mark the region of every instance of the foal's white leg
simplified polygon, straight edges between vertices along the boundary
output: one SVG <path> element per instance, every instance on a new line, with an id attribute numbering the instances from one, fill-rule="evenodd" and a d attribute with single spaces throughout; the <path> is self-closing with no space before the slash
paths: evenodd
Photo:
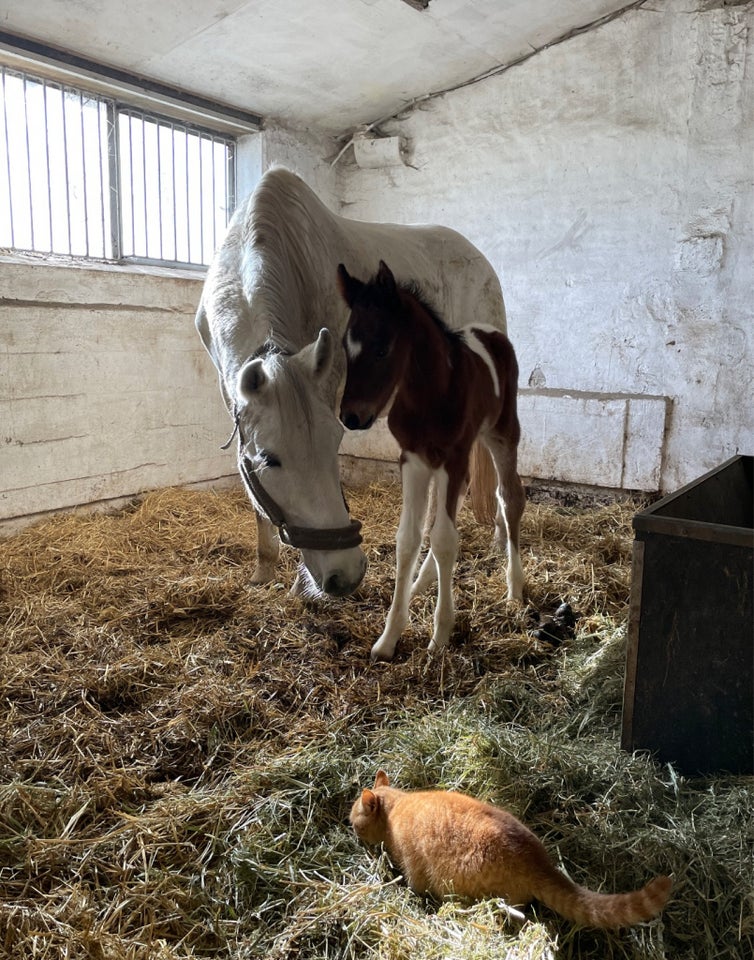
<path id="1" fill-rule="evenodd" d="M 437 580 L 436 566 L 430 546 L 416 578 L 411 589 L 411 599 L 421 594 Z M 422 539 L 429 538 L 436 514 L 437 504 L 437 494 L 436 485 L 432 484 L 430 488 L 430 494 L 428 508 L 425 515 Z"/>
<path id="2" fill-rule="evenodd" d="M 411 588 L 410 595 L 412 599 L 426 591 L 437 579 L 437 569 L 435 559 L 432 551 L 431 546 L 421 566 L 418 574 Z"/>
<path id="3" fill-rule="evenodd" d="M 521 517 L 525 506 L 525 492 L 517 471 L 517 446 L 504 438 L 490 435 L 483 439 L 492 457 L 498 477 L 497 496 L 498 506 L 496 520 L 495 544 L 503 549 L 503 541 L 507 539 L 507 552 L 508 556 L 507 575 L 508 599 L 521 601 L 523 596 L 524 577 L 519 552 L 519 534 Z"/>
<path id="4" fill-rule="evenodd" d="M 413 454 L 405 453 L 401 471 L 403 499 L 401 516 L 396 539 L 396 574 L 394 595 L 383 632 L 372 648 L 370 656 L 372 660 L 392 659 L 397 641 L 408 620 L 411 578 L 415 569 L 421 542 L 421 525 L 426 509 L 429 484 L 432 473 L 429 467 Z"/>
<path id="5" fill-rule="evenodd" d="M 434 634 L 429 646 L 429 653 L 439 653 L 447 647 L 455 621 L 455 611 L 452 588 L 452 576 L 457 556 L 458 546 L 458 535 L 454 518 L 447 513 L 447 496 L 448 476 L 444 468 L 436 471 L 437 503 L 437 512 L 430 540 L 432 553 L 435 559 L 438 577 L 438 590 L 434 621 Z"/>
<path id="6" fill-rule="evenodd" d="M 429 549 L 418 574 L 411 589 L 411 597 L 412 599 L 426 591 L 437 579 L 438 574 L 437 570 L 437 566 L 431 546 L 431 544 Z M 458 498 L 456 509 L 456 517 L 462 504 L 467 492 L 465 485 Z M 435 508 L 434 515 L 437 516 L 437 489 L 435 485 Z"/>

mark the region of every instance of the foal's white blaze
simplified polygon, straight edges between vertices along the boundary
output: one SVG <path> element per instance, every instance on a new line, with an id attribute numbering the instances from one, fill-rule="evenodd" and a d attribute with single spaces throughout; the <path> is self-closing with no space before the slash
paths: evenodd
<path id="1" fill-rule="evenodd" d="M 360 354 L 363 348 L 362 343 L 353 336 L 352 330 L 347 330 L 346 343 L 346 352 L 349 360 L 355 360 Z"/>
<path id="2" fill-rule="evenodd" d="M 496 397 L 500 397 L 500 386 L 499 379 L 495 364 L 488 350 L 476 335 L 477 330 L 493 332 L 500 332 L 490 325 L 478 324 L 472 326 L 464 327 L 462 330 L 463 339 L 467 346 L 481 358 L 485 363 L 490 373 L 492 380 Z"/>

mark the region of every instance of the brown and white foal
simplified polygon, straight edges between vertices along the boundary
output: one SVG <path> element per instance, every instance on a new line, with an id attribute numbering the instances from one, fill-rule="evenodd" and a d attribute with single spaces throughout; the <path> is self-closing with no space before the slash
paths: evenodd
<path id="1" fill-rule="evenodd" d="M 505 528 L 508 557 L 507 583 L 509 599 L 522 599 L 523 575 L 519 553 L 519 528 L 526 498 L 517 471 L 517 450 L 520 434 L 516 403 L 518 370 L 514 349 L 505 334 L 489 326 L 472 324 L 452 331 L 423 300 L 416 287 L 398 285 L 387 265 L 381 260 L 377 275 L 368 284 L 350 276 L 342 263 L 338 268 L 338 287 L 351 312 L 343 341 L 347 358 L 347 379 L 341 405 L 341 419 L 348 429 L 367 429 L 389 404 L 388 427 L 400 445 L 403 503 L 396 543 L 397 564 L 394 596 L 383 633 L 372 648 L 371 659 L 391 659 L 408 617 L 409 601 L 438 577 L 438 595 L 430 652 L 440 652 L 447 646 L 455 618 L 451 580 L 458 549 L 456 515 L 468 487 L 470 451 L 477 437 L 489 448 L 497 474 L 497 508 L 495 542 L 502 547 Z M 430 550 L 412 587 L 411 583 L 421 545 L 421 529 L 431 481 L 435 481 L 438 505 L 430 536 Z"/>

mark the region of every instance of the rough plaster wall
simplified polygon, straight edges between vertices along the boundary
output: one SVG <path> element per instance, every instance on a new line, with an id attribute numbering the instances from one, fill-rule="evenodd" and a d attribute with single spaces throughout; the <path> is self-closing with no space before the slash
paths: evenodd
<path id="1" fill-rule="evenodd" d="M 409 165 L 361 171 L 350 158 L 339 166 L 343 214 L 359 219 L 443 222 L 464 232 L 486 253 L 502 278 L 510 328 L 521 366 L 522 473 L 604 485 L 675 489 L 737 452 L 753 454 L 754 329 L 751 292 L 754 233 L 753 4 L 726 5 L 688 0 L 662 0 L 542 53 L 505 74 L 426 103 L 401 122 L 386 124 L 382 132 L 406 138 Z"/>
<path id="2" fill-rule="evenodd" d="M 268 124 L 261 136 L 262 150 L 262 172 L 275 164 L 282 164 L 302 177 L 318 195 L 322 201 L 332 209 L 337 211 L 339 206 L 337 191 L 337 175 L 327 158 L 337 152 L 336 143 L 329 138 L 322 137 L 307 131 L 292 131 L 279 125 Z"/>

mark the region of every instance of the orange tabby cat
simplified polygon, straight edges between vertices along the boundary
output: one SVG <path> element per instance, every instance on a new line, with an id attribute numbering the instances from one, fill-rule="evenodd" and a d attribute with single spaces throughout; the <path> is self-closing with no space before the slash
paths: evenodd
<path id="1" fill-rule="evenodd" d="M 370 844 L 383 843 L 391 859 L 401 870 L 409 886 L 416 892 L 440 897 L 450 893 L 469 898 L 500 897 L 511 905 L 525 905 L 535 898 L 568 919 L 587 926 L 612 929 L 631 925 L 655 917 L 664 906 L 671 888 L 671 878 L 661 875 L 636 892 L 613 895 L 599 894 L 577 885 L 555 868 L 539 839 L 509 812 L 459 793 L 438 790 L 405 791 L 391 787 L 384 771 L 378 771 L 373 789 L 364 789 L 351 808 L 350 821 L 358 837 Z"/>

